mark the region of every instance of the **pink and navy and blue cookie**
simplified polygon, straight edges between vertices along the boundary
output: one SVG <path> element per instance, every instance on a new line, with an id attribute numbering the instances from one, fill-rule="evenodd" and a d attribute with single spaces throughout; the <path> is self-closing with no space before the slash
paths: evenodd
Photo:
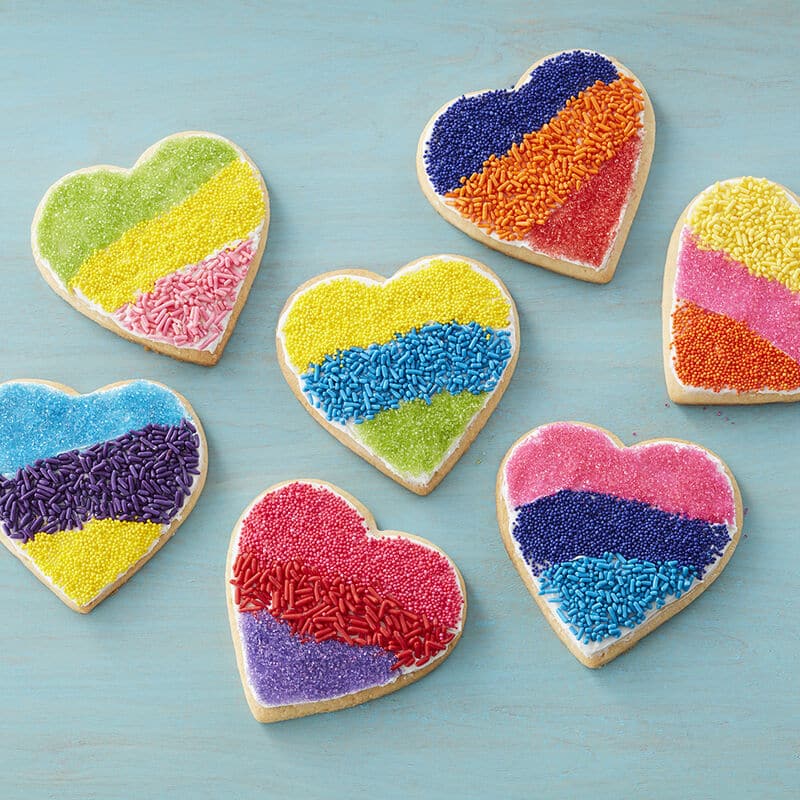
<path id="1" fill-rule="evenodd" d="M 268 194 L 261 174 L 243 150 L 223 137 L 204 132 L 188 132 L 171 135 L 149 148 L 130 169 L 106 166 L 89 167 L 66 175 L 49 188 L 36 211 L 31 233 L 34 258 L 45 280 L 59 295 L 80 312 L 119 335 L 175 358 L 211 366 L 218 360 L 235 325 L 257 271 L 266 242 L 269 221 Z"/>
<path id="2" fill-rule="evenodd" d="M 514 371 L 518 355 L 519 333 L 516 309 L 507 289 L 491 270 L 475 261 L 451 254 L 423 258 L 406 265 L 388 279 L 360 269 L 326 273 L 302 285 L 287 301 L 277 325 L 277 351 L 283 374 L 296 396 L 317 422 L 353 451 L 413 492 L 425 495 L 434 489 L 474 439 L 498 403 Z"/>
<path id="3" fill-rule="evenodd" d="M 498 520 L 507 552 L 546 618 L 570 651 L 586 666 L 598 667 L 612 660 L 698 597 L 721 573 L 741 538 L 742 504 L 736 481 L 726 465 L 715 455 L 699 445 L 672 439 L 651 440 L 628 447 L 604 429 L 583 423 L 557 422 L 534 429 L 516 442 L 504 458 L 497 479 Z"/>
<path id="4" fill-rule="evenodd" d="M 603 283 L 611 281 L 646 182 L 654 144 L 655 124 L 653 110 L 643 86 L 630 71 L 614 59 L 593 51 L 575 50 L 550 55 L 531 66 L 512 89 L 474 92 L 452 100 L 435 113 L 424 129 L 418 145 L 417 172 L 423 192 L 440 215 L 473 238 L 508 255 L 588 282 Z"/>
<path id="5" fill-rule="evenodd" d="M 455 647 L 464 626 L 467 606 L 464 583 L 454 563 L 430 542 L 405 533 L 378 530 L 370 512 L 350 495 L 323 481 L 299 479 L 275 485 L 258 497 L 246 510 L 233 531 L 227 567 L 229 613 L 236 656 L 248 704 L 258 722 L 271 722 L 349 707 L 398 690 L 438 667 Z"/>
<path id="6" fill-rule="evenodd" d="M 70 608 L 86 614 L 121 585 L 159 550 L 188 516 L 203 488 L 206 471 L 206 447 L 202 427 L 184 397 L 160 384 L 142 380 L 117 383 L 83 396 L 60 384 L 28 380 L 0 383 L 0 537 L 8 549 Z"/>

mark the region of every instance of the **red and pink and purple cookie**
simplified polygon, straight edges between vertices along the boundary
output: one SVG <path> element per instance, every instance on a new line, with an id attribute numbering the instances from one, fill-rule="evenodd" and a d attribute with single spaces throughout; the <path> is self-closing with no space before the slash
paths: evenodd
<path id="1" fill-rule="evenodd" d="M 669 395 L 675 402 L 701 404 L 759 403 L 800 400 L 800 199 L 787 188 L 765 179 L 742 177 L 717 183 L 700 193 L 683 212 L 674 230 L 666 262 L 663 302 L 665 374 Z"/>
<path id="2" fill-rule="evenodd" d="M 295 480 L 272 486 L 249 506 L 233 530 L 227 568 L 229 613 L 237 661 L 249 706 L 258 722 L 271 722 L 344 708 L 393 692 L 422 677 L 442 663 L 456 645 L 465 623 L 467 606 L 464 583 L 457 568 L 445 554 L 429 542 L 406 533 L 378 530 L 370 512 L 350 495 L 324 481 Z"/>
<path id="3" fill-rule="evenodd" d="M 473 238 L 508 255 L 588 282 L 603 283 L 611 280 L 646 181 L 654 145 L 655 123 L 652 107 L 643 86 L 630 71 L 614 59 L 593 51 L 577 50 L 553 54 L 533 64 L 512 89 L 475 92 L 454 99 L 437 111 L 423 130 L 418 146 L 417 171 L 423 192 L 440 215 Z"/>
<path id="4" fill-rule="evenodd" d="M 114 384 L 83 396 L 60 384 L 38 381 L 13 381 L 0 384 L 0 536 L 5 546 L 70 608 L 85 614 L 112 593 L 158 551 L 188 516 L 202 490 L 206 473 L 206 446 L 202 428 L 190 405 L 181 395 L 156 382 L 138 380 Z"/>
<path id="5" fill-rule="evenodd" d="M 576 658 L 588 667 L 598 667 L 612 660 L 697 598 L 721 574 L 740 538 L 743 518 L 741 498 L 735 479 L 725 464 L 714 454 L 697 444 L 671 439 L 650 440 L 628 447 L 606 430 L 584 423 L 558 422 L 535 428 L 516 442 L 504 458 L 497 477 L 498 519 L 504 543 L 511 559 L 552 628 Z"/>
<path id="6" fill-rule="evenodd" d="M 440 255 L 419 259 L 403 267 L 388 279 L 366 270 L 346 270 L 326 273 L 303 284 L 288 300 L 278 321 L 277 355 L 286 381 L 311 416 L 345 445 L 411 491 L 425 495 L 434 489 L 478 434 L 499 401 L 512 376 L 518 356 L 519 330 L 515 305 L 504 284 L 484 264 L 458 256 Z"/>
<path id="7" fill-rule="evenodd" d="M 121 336 L 178 359 L 212 366 L 219 359 L 249 292 L 266 243 L 269 218 L 267 189 L 257 167 L 239 147 L 222 137 L 210 133 L 190 132 L 171 135 L 149 148 L 130 169 L 99 165 L 70 173 L 50 187 L 38 207 L 32 226 L 32 245 L 35 261 L 48 284 L 75 309 Z"/>

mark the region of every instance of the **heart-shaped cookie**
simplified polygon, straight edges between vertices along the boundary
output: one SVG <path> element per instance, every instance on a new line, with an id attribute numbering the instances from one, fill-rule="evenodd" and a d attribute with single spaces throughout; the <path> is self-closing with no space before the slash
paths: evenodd
<path id="1" fill-rule="evenodd" d="M 266 242 L 269 218 L 267 189 L 257 168 L 241 149 L 223 137 L 203 132 L 186 132 L 169 136 L 149 148 L 131 169 L 100 165 L 70 173 L 51 186 L 38 206 L 32 225 L 32 247 L 35 260 L 47 283 L 74 308 L 120 336 L 178 359 L 211 366 L 219 359 L 244 304 L 257 271 Z"/>
<path id="2" fill-rule="evenodd" d="M 49 382 L 21 380 L 0 384 L 0 537 L 7 548 L 70 608 L 85 614 L 119 587 L 163 546 L 191 512 L 205 481 L 207 459 L 205 438 L 197 416 L 183 396 L 156 382 L 140 380 L 121 382 L 82 396 L 66 386 Z"/>
<path id="3" fill-rule="evenodd" d="M 800 198 L 785 187 L 762 178 L 742 177 L 715 184 L 699 194 L 682 213 L 672 234 L 666 262 L 663 299 L 663 334 L 665 374 L 669 396 L 674 402 L 692 404 L 746 404 L 800 400 Z"/>
<path id="4" fill-rule="evenodd" d="M 422 538 L 395 531 L 379 531 L 370 512 L 349 494 L 323 481 L 301 479 L 277 484 L 258 497 L 245 511 L 233 531 L 226 570 L 229 616 L 239 670 L 248 703 L 258 722 L 271 722 L 344 708 L 393 692 L 420 678 L 440 665 L 454 648 L 463 630 L 467 607 L 464 583 L 457 568 L 443 552 Z"/>
<path id="5" fill-rule="evenodd" d="M 595 52 L 576 50 L 552 54 L 532 65 L 512 89 L 476 92 L 454 99 L 437 111 L 423 130 L 418 146 L 417 172 L 424 194 L 440 215 L 473 238 L 512 257 L 589 282 L 604 283 L 611 280 L 646 182 L 654 145 L 655 123 L 652 106 L 642 85 L 630 71 L 614 59 Z"/>
<path id="6" fill-rule="evenodd" d="M 346 270 L 324 274 L 302 285 L 288 300 L 278 321 L 277 353 L 285 379 L 311 415 L 340 441 L 398 482 L 418 494 L 427 494 L 438 484 L 472 442 L 499 401 L 514 371 L 518 354 L 519 330 L 515 305 L 505 286 L 487 266 L 459 256 L 438 255 L 411 262 L 388 279 L 365 270 Z"/>
<path id="7" fill-rule="evenodd" d="M 578 660 L 590 667 L 598 667 L 612 660 L 694 600 L 720 575 L 740 539 L 743 514 L 740 494 L 734 476 L 717 456 L 697 444 L 671 439 L 650 440 L 628 447 L 604 429 L 583 423 L 557 422 L 531 430 L 514 444 L 502 462 L 497 479 L 497 504 L 500 529 L 508 554 L 552 628 Z"/>

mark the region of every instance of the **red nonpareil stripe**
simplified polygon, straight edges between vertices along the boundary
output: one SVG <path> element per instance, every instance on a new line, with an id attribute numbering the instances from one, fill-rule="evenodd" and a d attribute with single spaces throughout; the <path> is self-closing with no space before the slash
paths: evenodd
<path id="1" fill-rule="evenodd" d="M 318 641 L 335 638 L 355 646 L 377 645 L 395 654 L 398 658 L 394 668 L 420 666 L 438 655 L 453 638 L 454 634 L 438 621 L 404 609 L 395 598 L 382 596 L 370 587 L 323 574 L 297 560 L 276 563 L 265 569 L 253 569 L 253 557 L 243 553 L 234 563 L 232 583 L 235 588 L 235 599 L 240 611 L 251 612 L 266 609 L 277 619 L 288 623 L 293 634 Z M 316 589 L 320 599 L 312 608 L 300 599 L 308 595 L 312 600 Z"/>

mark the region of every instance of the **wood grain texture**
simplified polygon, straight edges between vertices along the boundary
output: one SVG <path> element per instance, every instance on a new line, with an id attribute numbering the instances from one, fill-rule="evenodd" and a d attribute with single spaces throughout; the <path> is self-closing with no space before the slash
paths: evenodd
<path id="1" fill-rule="evenodd" d="M 647 179 L 654 149 L 656 124 L 653 106 L 645 88 L 633 72 L 613 56 L 605 56 L 614 63 L 621 75 L 632 78 L 642 92 L 644 104 L 641 150 L 632 186 L 615 236 L 613 245 L 602 266 L 598 269 L 568 260 L 547 255 L 516 243 L 505 242 L 486 233 L 476 224 L 461 214 L 439 194 L 435 190 L 427 174 L 425 163 L 425 151 L 433 127 L 437 120 L 459 97 L 453 98 L 440 107 L 427 122 L 419 138 L 417 147 L 416 166 L 417 177 L 423 193 L 436 211 L 451 224 L 477 241 L 506 255 L 586 282 L 604 284 L 612 280 L 632 223 L 635 217 Z M 531 73 L 543 62 L 561 53 L 550 53 L 538 59 L 524 71 L 513 87 L 514 92 L 527 83 Z M 484 89 L 460 95 L 467 97 L 484 94 L 492 89 Z"/>
<path id="2" fill-rule="evenodd" d="M 136 376 L 157 379 L 189 397 L 207 432 L 210 459 L 207 485 L 189 520 L 155 559 L 87 617 L 58 604 L 9 554 L 0 551 L 2 730 L 0 794 L 5 800 L 144 798 L 184 800 L 381 797 L 527 800 L 533 796 L 637 796 L 662 799 L 795 798 L 800 757 L 798 676 L 800 620 L 796 405 L 714 408 L 674 406 L 666 396 L 661 359 L 660 293 L 669 234 L 687 200 L 722 176 L 754 173 L 797 188 L 797 3 L 782 0 L 744 3 L 657 0 L 653 3 L 505 0 L 494 3 L 369 2 L 311 3 L 71 3 L 52 1 L 0 5 L 0 61 L 5 82 L 0 101 L 5 145 L 0 151 L 3 345 L 0 380 L 35 374 L 85 389 Z M 231 646 L 222 580 L 229 534 L 242 509 L 266 486 L 305 473 L 334 482 L 369 505 L 379 522 L 433 540 L 458 564 L 469 587 L 470 617 L 460 643 L 443 668 L 400 692 L 357 707 L 270 726 L 255 723 L 243 697 Z M 537 613 L 502 546 L 494 511 L 494 478 L 505 451 L 529 427 L 555 419 L 590 419 L 630 442 L 663 435 L 697 441 L 722 455 L 738 479 L 748 513 L 738 550 L 714 588 L 625 656 L 597 672 L 578 665 Z M 416 498 L 322 431 L 289 392 L 278 368 L 273 335 L 283 302 L 299 284 L 327 269 L 361 263 L 384 275 L 423 253 L 456 252 L 485 263 L 501 277 L 518 305 L 523 346 L 509 390 L 468 452 L 431 496 Z M 414 169 L 416 142 L 431 110 L 467 88 L 505 84 L 538 55 L 577 46 L 615 54 L 634 67 L 653 100 L 660 130 L 648 182 L 615 277 L 606 287 L 585 284 L 489 251 L 440 219 L 420 192 Z M 267 255 L 222 360 L 211 370 L 157 356 L 105 332 L 61 301 L 43 282 L 31 258 L 28 230 L 36 205 L 52 179 L 81 164 L 126 162 L 173 130 L 211 129 L 242 145 L 269 178 L 272 217 Z"/>

